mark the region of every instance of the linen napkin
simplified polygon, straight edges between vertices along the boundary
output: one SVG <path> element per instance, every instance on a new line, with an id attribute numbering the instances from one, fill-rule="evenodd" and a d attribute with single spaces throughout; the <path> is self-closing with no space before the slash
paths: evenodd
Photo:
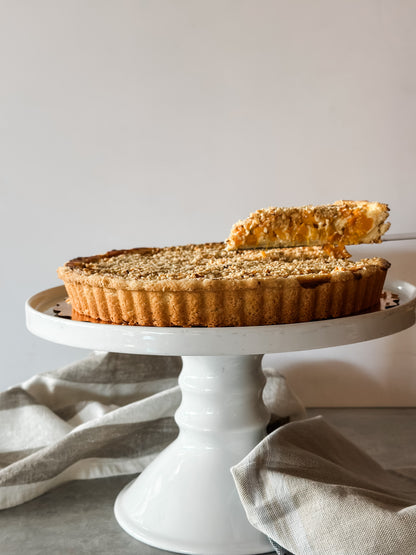
<path id="1" fill-rule="evenodd" d="M 93 353 L 85 359 L 58 370 L 37 375 L 27 381 L 0 394 L 0 509 L 11 507 L 32 499 L 69 480 L 105 477 L 140 472 L 165 447 L 177 436 L 178 429 L 173 417 L 182 397 L 177 381 L 182 365 L 181 357 L 150 356 L 107 353 Z M 265 370 L 267 380 L 263 399 L 273 415 L 272 421 L 274 425 L 291 417 L 298 418 L 304 416 L 303 407 L 288 387 L 284 378 L 270 370 Z"/>
<path id="2" fill-rule="evenodd" d="M 321 416 L 284 425 L 269 435 L 249 454 L 231 470 L 244 508 L 251 524 L 269 537 L 278 554 L 316 555 L 416 555 L 416 468 L 386 470 L 332 427 Z"/>

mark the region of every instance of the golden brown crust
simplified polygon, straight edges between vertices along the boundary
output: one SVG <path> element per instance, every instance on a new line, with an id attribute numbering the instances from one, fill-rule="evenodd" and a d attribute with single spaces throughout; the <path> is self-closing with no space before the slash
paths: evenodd
<path id="1" fill-rule="evenodd" d="M 227 249 L 239 249 L 320 245 L 331 244 L 344 244 L 376 243 L 381 241 L 381 236 L 389 229 L 390 224 L 386 222 L 389 212 L 388 206 L 384 203 L 364 201 L 338 201 L 332 204 L 316 206 L 309 205 L 298 207 L 283 208 L 273 207 L 266 209 L 261 209 L 253 213 L 245 220 L 241 220 L 234 225 L 227 240 Z"/>
<path id="2" fill-rule="evenodd" d="M 378 302 L 389 263 L 383 259 L 377 258 L 355 262 L 329 254 L 323 249 L 270 249 L 266 251 L 226 251 L 223 244 L 212 243 L 203 245 L 191 245 L 161 249 L 133 249 L 129 251 L 112 251 L 104 255 L 74 259 L 58 270 L 58 275 L 64 280 L 74 311 L 96 320 L 121 324 L 125 323 L 148 326 L 241 326 L 289 323 L 342 316 L 365 310 Z"/>

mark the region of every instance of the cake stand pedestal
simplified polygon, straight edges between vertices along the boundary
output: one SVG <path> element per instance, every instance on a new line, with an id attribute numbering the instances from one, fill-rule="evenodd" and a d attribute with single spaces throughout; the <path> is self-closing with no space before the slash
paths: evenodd
<path id="1" fill-rule="evenodd" d="M 179 381 L 182 392 L 182 402 L 174 417 L 180 429 L 177 439 L 160 454 L 145 470 L 118 495 L 115 505 L 115 516 L 121 527 L 133 537 L 155 547 L 172 551 L 197 555 L 252 555 L 271 552 L 268 540 L 248 523 L 231 476 L 230 467 L 240 461 L 265 436 L 269 415 L 262 401 L 262 391 L 265 381 L 261 366 L 262 354 L 307 350 L 366 341 L 402 331 L 415 323 L 416 288 L 409 283 L 397 281 L 385 285 L 387 289 L 399 297 L 400 302 L 392 308 L 354 316 L 330 320 L 284 325 L 234 328 L 164 328 L 108 325 L 74 321 L 54 316 L 53 308 L 59 303 L 63 304 L 66 294 L 64 287 L 57 287 L 37 294 L 26 303 L 26 319 L 28 330 L 45 339 L 71 346 L 111 352 L 182 356 L 183 366 Z"/>

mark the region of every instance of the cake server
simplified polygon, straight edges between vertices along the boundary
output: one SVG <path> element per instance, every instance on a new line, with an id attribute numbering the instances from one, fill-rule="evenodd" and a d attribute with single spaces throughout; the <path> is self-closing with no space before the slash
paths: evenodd
<path id="1" fill-rule="evenodd" d="M 382 238 L 382 242 L 391 241 L 411 240 L 415 240 L 416 238 L 416 232 L 409 232 L 411 233 L 406 233 L 388 234 Z"/>

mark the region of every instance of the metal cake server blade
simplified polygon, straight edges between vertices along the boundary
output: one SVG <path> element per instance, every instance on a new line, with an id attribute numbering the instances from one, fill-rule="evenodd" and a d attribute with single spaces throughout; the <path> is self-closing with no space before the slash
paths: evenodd
<path id="1" fill-rule="evenodd" d="M 416 232 L 409 232 L 411 233 L 406 233 L 388 234 L 382 238 L 382 242 L 393 241 L 411 240 L 415 240 L 416 238 Z"/>

